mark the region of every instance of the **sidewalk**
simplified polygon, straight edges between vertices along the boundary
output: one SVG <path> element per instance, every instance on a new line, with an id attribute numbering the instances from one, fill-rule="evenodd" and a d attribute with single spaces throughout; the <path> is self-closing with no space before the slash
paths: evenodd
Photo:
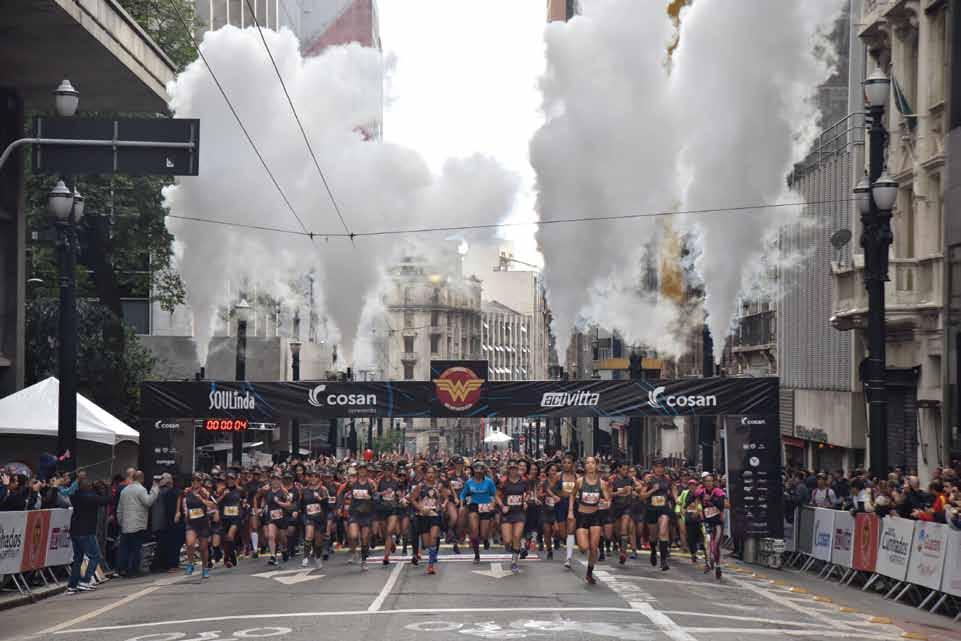
<path id="1" fill-rule="evenodd" d="M 747 564 L 732 558 L 727 561 L 731 570 L 744 573 L 732 574 L 735 578 L 749 580 L 774 580 L 785 585 L 773 584 L 791 598 L 804 602 L 806 607 L 814 606 L 829 609 L 850 608 L 863 615 L 890 619 L 891 624 L 912 635 L 904 638 L 928 639 L 926 641 L 961 641 L 961 628 L 951 617 L 941 614 L 932 614 L 908 604 L 894 601 L 874 592 L 864 592 L 858 587 L 843 585 L 836 581 L 820 579 L 815 573 L 804 573 L 796 569 L 775 570 L 762 566 Z M 758 576 L 751 579 L 750 572 Z M 792 592 L 791 587 L 802 590 Z"/>
<path id="2" fill-rule="evenodd" d="M 65 592 L 67 586 L 67 582 L 31 587 L 31 594 L 22 594 L 14 588 L 9 590 L 0 590 L 0 611 L 35 602 Z"/>

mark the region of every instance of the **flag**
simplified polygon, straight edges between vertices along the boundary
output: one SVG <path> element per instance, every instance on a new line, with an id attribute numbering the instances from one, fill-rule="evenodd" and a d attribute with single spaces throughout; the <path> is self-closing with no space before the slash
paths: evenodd
<path id="1" fill-rule="evenodd" d="M 906 122 L 910 131 L 914 131 L 917 124 L 917 117 L 913 112 L 907 98 L 897 82 L 896 78 L 892 77 L 895 104 L 898 110 Z"/>

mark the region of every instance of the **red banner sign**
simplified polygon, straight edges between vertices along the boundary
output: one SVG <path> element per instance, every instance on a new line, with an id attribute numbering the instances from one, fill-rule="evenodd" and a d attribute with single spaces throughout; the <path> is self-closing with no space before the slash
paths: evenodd
<path id="1" fill-rule="evenodd" d="M 875 571 L 878 553 L 880 521 L 875 514 L 861 513 L 856 515 L 853 542 L 853 568 L 858 571 L 871 572 Z"/>

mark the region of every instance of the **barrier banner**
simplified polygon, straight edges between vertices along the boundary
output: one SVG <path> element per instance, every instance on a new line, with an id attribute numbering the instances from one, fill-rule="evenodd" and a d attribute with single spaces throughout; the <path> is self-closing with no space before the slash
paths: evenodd
<path id="1" fill-rule="evenodd" d="M 906 577 L 909 559 L 911 554 L 911 544 L 913 537 L 915 521 L 897 517 L 885 516 L 881 524 L 880 531 L 878 556 L 876 566 L 876 572 L 899 581 L 904 581 Z"/>
<path id="2" fill-rule="evenodd" d="M 38 569 L 45 566 L 47 543 L 50 527 L 50 510 L 36 510 L 27 512 L 27 516 L 23 542 L 23 550 L 20 568 L 21 572 Z"/>
<path id="3" fill-rule="evenodd" d="M 940 523 L 918 521 L 915 526 L 909 565 L 908 564 L 907 582 L 934 590 L 940 589 L 948 539 L 948 526 Z"/>
<path id="4" fill-rule="evenodd" d="M 852 566 L 855 570 L 871 573 L 875 572 L 878 556 L 880 520 L 875 514 L 860 513 L 855 516 L 855 524 L 853 548 L 853 561 Z"/>
<path id="5" fill-rule="evenodd" d="M 825 561 L 831 561 L 835 511 L 823 508 L 816 508 L 814 511 L 814 521 L 812 543 L 812 550 L 811 554 L 814 558 Z"/>
<path id="6" fill-rule="evenodd" d="M 951 530 L 949 529 L 947 537 L 947 548 L 942 579 L 940 589 L 944 593 L 950 594 L 956 597 L 961 597 L 961 531 Z"/>
<path id="7" fill-rule="evenodd" d="M 46 557 L 46 566 L 64 565 L 72 563 L 73 557 L 72 543 L 70 536 L 70 529 L 71 511 L 66 509 L 52 509 L 50 513 L 50 524 Z"/>
<path id="8" fill-rule="evenodd" d="M 23 543 L 27 517 L 27 512 L 19 511 L 0 512 L 0 574 L 12 574 L 20 572 L 23 549 Z"/>
<path id="9" fill-rule="evenodd" d="M 815 512 L 814 508 L 808 507 L 802 507 L 799 511 L 799 517 L 796 521 L 798 525 L 797 550 L 802 553 L 811 555 L 813 551 L 814 516 Z"/>
<path id="10" fill-rule="evenodd" d="M 795 508 L 792 521 L 790 523 L 786 518 L 784 522 L 784 542 L 785 546 L 784 551 L 788 553 L 796 552 L 797 548 L 796 541 L 796 530 L 798 523 L 798 510 Z"/>
<path id="11" fill-rule="evenodd" d="M 853 541 L 855 525 L 855 519 L 849 512 L 843 511 L 836 511 L 834 518 L 834 529 L 831 559 L 831 563 L 848 568 L 852 567 L 853 561 Z"/>

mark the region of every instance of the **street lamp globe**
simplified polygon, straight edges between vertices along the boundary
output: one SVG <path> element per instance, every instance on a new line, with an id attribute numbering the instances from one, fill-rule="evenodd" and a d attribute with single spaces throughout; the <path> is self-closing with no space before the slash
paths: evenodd
<path id="1" fill-rule="evenodd" d="M 862 178 L 853 189 L 854 197 L 860 213 L 866 215 L 870 213 L 870 195 L 871 186 L 866 176 Z"/>
<path id="2" fill-rule="evenodd" d="M 885 108 L 889 98 L 890 79 L 886 75 L 880 68 L 876 68 L 869 77 L 863 81 L 865 98 L 868 106 L 873 107 Z"/>
<path id="3" fill-rule="evenodd" d="M 73 193 L 73 207 L 74 223 L 78 222 L 82 219 L 84 212 L 84 197 L 75 189 Z"/>
<path id="4" fill-rule="evenodd" d="M 68 221 L 70 216 L 71 210 L 74 205 L 74 194 L 66 187 L 65 183 L 61 180 L 56 185 L 48 194 L 47 207 L 48 212 L 59 221 L 64 222 Z"/>
<path id="5" fill-rule="evenodd" d="M 79 93 L 72 85 L 69 80 L 64 79 L 53 93 L 55 97 L 55 108 L 58 115 L 64 117 L 70 117 L 74 116 L 77 110 L 79 101 Z"/>
<path id="6" fill-rule="evenodd" d="M 898 191 L 898 183 L 885 171 L 874 183 L 872 187 L 872 193 L 876 206 L 882 210 L 890 210 L 894 207 Z"/>
<path id="7" fill-rule="evenodd" d="M 251 306 L 250 306 L 246 299 L 242 299 L 235 307 L 236 317 L 238 322 L 246 323 L 249 319 Z"/>

